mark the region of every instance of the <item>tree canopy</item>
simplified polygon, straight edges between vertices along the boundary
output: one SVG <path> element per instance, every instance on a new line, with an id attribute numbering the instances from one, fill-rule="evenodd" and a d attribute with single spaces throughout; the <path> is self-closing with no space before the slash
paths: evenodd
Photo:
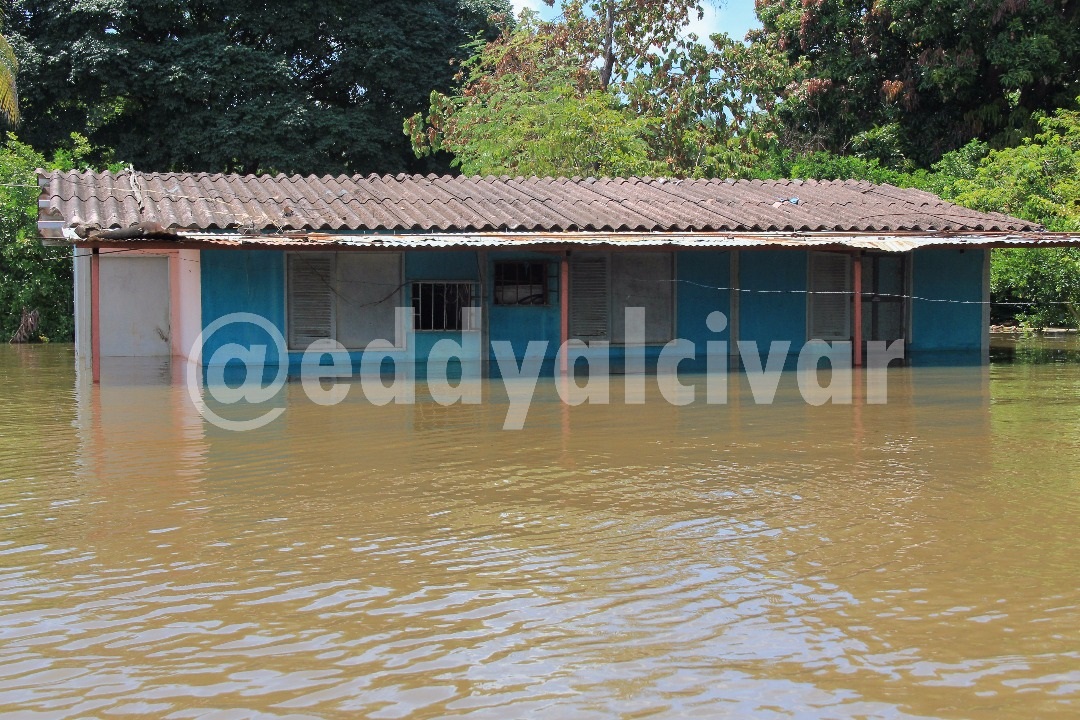
<path id="1" fill-rule="evenodd" d="M 83 133 L 94 146 L 108 148 L 141 168 L 207 171 L 276 171 L 326 173 L 419 170 L 441 164 L 417 162 L 399 128 L 403 119 L 424 106 L 432 88 L 449 88 L 455 71 L 449 63 L 477 33 L 490 32 L 489 15 L 510 10 L 506 0 L 365 0 L 272 0 L 9 0 L 7 34 L 21 63 L 19 79 L 25 121 L 22 138 L 45 153 L 61 146 L 73 130 Z"/>
<path id="2" fill-rule="evenodd" d="M 547 23 L 526 12 L 516 26 L 505 26 L 497 39 L 473 44 L 473 55 L 464 63 L 454 93 L 433 92 L 427 114 L 416 113 L 404 126 L 419 157 L 445 149 L 454 154 L 456 164 L 466 173 L 711 176 L 745 174 L 766 137 L 775 134 L 775 106 L 781 90 L 793 81 L 800 67 L 790 65 L 766 43 L 747 46 L 724 35 L 713 35 L 708 46 L 687 31 L 691 20 L 701 15 L 701 5 L 695 1 L 665 2 L 661 0 L 565 0 L 560 18 Z"/>
<path id="3" fill-rule="evenodd" d="M 803 133 L 808 147 L 844 153 L 877 143 L 881 158 L 893 161 L 898 154 L 923 167 L 975 137 L 1001 146 L 1014 143 L 1031 129 L 1030 119 L 1035 111 L 1050 111 L 1069 104 L 1080 91 L 1080 2 L 1067 0 L 758 0 L 757 10 L 764 27 L 750 36 L 754 42 L 773 42 L 785 52 L 789 62 L 808 62 L 807 78 L 787 91 L 786 122 Z"/>

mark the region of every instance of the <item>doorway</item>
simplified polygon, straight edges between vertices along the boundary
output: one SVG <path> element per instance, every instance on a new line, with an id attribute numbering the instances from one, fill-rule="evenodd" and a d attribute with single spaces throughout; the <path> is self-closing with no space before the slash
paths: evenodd
<path id="1" fill-rule="evenodd" d="M 908 255 L 899 253 L 867 252 L 862 255 L 862 335 L 864 341 L 883 341 L 889 344 L 896 340 L 907 340 L 907 275 Z"/>

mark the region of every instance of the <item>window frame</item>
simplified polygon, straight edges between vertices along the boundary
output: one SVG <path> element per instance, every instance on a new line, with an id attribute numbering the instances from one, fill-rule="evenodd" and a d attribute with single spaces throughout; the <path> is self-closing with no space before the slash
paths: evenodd
<path id="1" fill-rule="evenodd" d="M 462 319 L 460 310 L 465 307 L 480 307 L 483 313 L 483 300 L 480 281 L 455 279 L 451 280 L 429 279 L 416 279 L 406 282 L 409 290 L 408 306 L 411 310 L 412 328 L 415 333 L 452 333 L 481 332 L 481 326 L 473 326 L 474 317 L 470 314 Z M 416 320 L 418 312 L 416 305 L 417 300 L 416 291 L 417 287 L 423 285 L 444 285 L 470 286 L 472 304 L 459 306 L 456 316 L 460 326 L 456 328 L 420 328 Z"/>
<path id="2" fill-rule="evenodd" d="M 335 250 L 314 250 L 310 251 L 286 251 L 283 272 L 284 335 L 288 352 L 304 352 L 308 347 L 295 347 L 291 341 L 292 330 L 290 319 L 291 288 L 290 283 L 290 263 L 293 257 L 318 256 L 329 256 L 331 264 L 331 274 L 330 291 L 332 299 L 330 310 L 330 325 L 331 331 L 329 339 L 338 342 L 338 330 L 337 326 L 341 291 L 338 285 L 338 258 L 344 254 L 353 254 Z M 380 249 L 371 253 L 382 255 L 392 255 L 396 257 L 398 269 L 397 281 L 398 286 L 395 292 L 399 294 L 399 302 L 393 305 L 396 320 L 396 308 L 402 301 L 407 284 L 404 279 L 405 261 L 404 252 Z M 394 349 L 406 350 L 406 338 L 402 337 L 401 344 L 397 344 L 397 331 L 394 338 L 380 338 L 393 344 Z M 350 352 L 360 352 L 366 350 L 366 346 L 360 347 L 343 346 Z M 353 251 L 363 256 L 367 251 Z M 393 301 L 391 297 L 387 302 Z"/>
<path id="3" fill-rule="evenodd" d="M 492 306 L 504 308 L 522 308 L 526 307 L 545 308 L 550 308 L 558 303 L 559 268 L 557 260 L 529 258 L 531 259 L 494 259 L 492 267 Z M 525 266 L 541 266 L 543 278 L 540 292 L 531 294 L 525 297 L 542 296 L 543 302 L 501 302 L 499 291 L 501 287 L 520 287 L 525 286 L 532 287 L 536 284 L 530 282 L 526 283 L 500 284 L 499 271 L 501 267 L 510 265 Z"/>
<path id="4" fill-rule="evenodd" d="M 807 341 L 815 339 L 830 342 L 852 341 L 854 326 L 854 310 L 853 264 L 855 260 L 850 252 L 819 250 L 809 250 L 807 254 L 806 293 L 807 291 L 805 336 Z M 812 334 L 815 329 L 815 313 L 818 292 L 844 295 L 843 301 L 846 305 L 846 314 L 847 336 L 832 333 L 816 337 Z M 815 259 L 821 259 L 825 257 L 832 259 L 842 259 L 846 265 L 844 289 L 839 291 L 832 290 L 818 291 L 815 284 L 817 265 Z"/>
<path id="5" fill-rule="evenodd" d="M 585 250 L 575 254 L 581 257 L 604 257 L 606 265 L 606 283 L 605 300 L 607 304 L 607 329 L 604 338 L 595 337 L 587 338 L 586 341 L 603 341 L 614 347 L 626 347 L 625 330 L 623 340 L 615 340 L 615 308 L 614 296 L 616 285 L 613 269 L 613 257 L 617 254 L 627 252 L 645 255 L 668 255 L 670 259 L 670 276 L 668 280 L 670 287 L 670 337 L 666 340 L 645 341 L 645 346 L 660 347 L 679 338 L 678 319 L 678 294 L 677 290 L 679 251 L 664 249 L 650 249 L 641 251 L 629 250 L 612 251 L 596 250 Z M 573 301 L 573 291 L 569 287 L 564 290 L 569 293 L 568 301 Z M 571 339 L 577 338 L 572 328 L 568 328 Z M 571 267 L 570 275 L 572 287 L 573 270 Z M 625 310 L 626 304 L 620 304 L 620 309 Z M 573 318 L 573 310 L 571 306 L 570 313 Z M 573 263 L 573 254 L 569 261 Z"/>

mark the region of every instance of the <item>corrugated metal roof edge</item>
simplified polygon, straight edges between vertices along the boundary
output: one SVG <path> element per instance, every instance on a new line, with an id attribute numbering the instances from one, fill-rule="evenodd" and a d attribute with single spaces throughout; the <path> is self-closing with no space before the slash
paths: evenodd
<path id="1" fill-rule="evenodd" d="M 926 246 L 979 248 L 983 247 L 1080 246 L 1080 233 L 1026 232 L 858 233 L 590 233 L 576 232 L 554 233 L 472 233 L 351 234 L 297 233 L 277 235 L 248 235 L 237 233 L 178 232 L 148 233 L 143 235 L 78 237 L 69 231 L 50 243 L 80 247 L 168 249 L 193 248 L 266 248 L 287 250 L 352 249 L 356 250 L 453 248 L 458 247 L 528 247 L 555 249 L 579 246 L 605 247 L 753 248 L 767 247 L 804 248 L 840 247 L 901 252 Z"/>

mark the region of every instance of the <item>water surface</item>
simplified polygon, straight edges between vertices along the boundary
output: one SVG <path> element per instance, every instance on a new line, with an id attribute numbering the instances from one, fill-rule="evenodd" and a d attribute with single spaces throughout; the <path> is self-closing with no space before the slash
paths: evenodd
<path id="1" fill-rule="evenodd" d="M 234 434 L 203 422 L 169 367 L 113 367 L 97 389 L 75 374 L 70 346 L 0 347 L 0 711 L 15 718 L 149 717 L 176 718 L 640 718 L 1047 718 L 1080 716 L 1080 367 L 1067 356 L 970 368 L 902 368 L 890 370 L 888 404 L 810 407 L 783 386 L 775 405 L 759 406 L 734 385 L 728 406 L 669 406 L 652 391 L 645 406 L 564 406 L 542 387 L 521 432 L 502 431 L 505 405 L 371 407 L 358 392 L 336 407 L 315 406 L 294 383 L 285 390 L 283 418 L 260 430 Z"/>

